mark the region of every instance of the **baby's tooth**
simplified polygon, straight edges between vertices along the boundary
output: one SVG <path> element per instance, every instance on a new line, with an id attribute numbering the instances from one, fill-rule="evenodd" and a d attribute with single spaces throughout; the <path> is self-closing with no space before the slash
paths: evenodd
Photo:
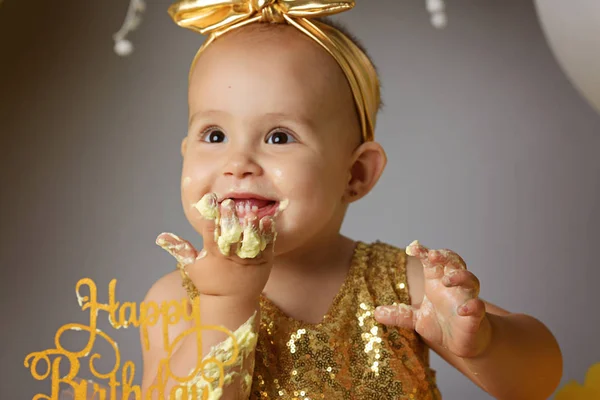
<path id="1" fill-rule="evenodd" d="M 256 213 L 258 211 L 258 207 L 256 206 L 252 206 L 252 212 Z"/>

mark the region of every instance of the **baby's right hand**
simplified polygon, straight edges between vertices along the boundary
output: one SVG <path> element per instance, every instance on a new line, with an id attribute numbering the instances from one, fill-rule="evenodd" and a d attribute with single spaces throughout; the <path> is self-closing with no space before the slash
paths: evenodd
<path id="1" fill-rule="evenodd" d="M 171 233 L 163 233 L 157 237 L 156 243 L 176 258 L 183 267 L 200 294 L 205 295 L 237 297 L 241 299 L 257 299 L 266 285 L 273 264 L 273 245 L 275 238 L 274 222 L 272 216 L 263 217 L 260 222 L 253 213 L 249 213 L 240 224 L 245 227 L 243 235 L 254 232 L 254 238 L 261 238 L 266 246 L 256 257 L 248 258 L 240 258 L 236 253 L 237 243 L 233 243 L 228 255 L 224 255 L 223 240 L 220 249 L 217 240 L 226 223 L 238 222 L 238 218 L 231 204 L 226 203 L 225 208 L 221 203 L 220 210 L 219 226 L 212 220 L 206 220 L 202 234 L 205 247 L 199 252 L 187 241 Z"/>

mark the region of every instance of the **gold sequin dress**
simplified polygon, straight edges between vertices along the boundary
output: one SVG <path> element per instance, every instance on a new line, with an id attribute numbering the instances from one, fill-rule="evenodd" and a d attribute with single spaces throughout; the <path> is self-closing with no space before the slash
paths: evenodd
<path id="1" fill-rule="evenodd" d="M 373 315 L 375 306 L 398 303 L 410 303 L 406 274 L 406 255 L 404 250 L 379 242 L 368 244 L 357 242 L 351 266 L 346 279 L 327 314 L 319 324 L 311 324 L 292 319 L 265 297 L 261 297 L 261 319 L 256 352 L 250 399 L 341 399 L 380 400 L 401 399 L 440 400 L 441 396 L 435 382 L 435 373 L 429 366 L 428 349 L 417 333 L 411 330 L 384 326 L 376 322 Z"/>

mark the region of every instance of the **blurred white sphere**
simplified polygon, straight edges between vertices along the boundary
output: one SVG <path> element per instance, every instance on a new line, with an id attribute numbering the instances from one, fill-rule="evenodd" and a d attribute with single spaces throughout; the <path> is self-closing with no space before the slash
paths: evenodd
<path id="1" fill-rule="evenodd" d="M 445 6 L 443 0 L 427 0 L 426 3 L 427 10 L 431 13 L 438 13 L 444 10 Z"/>
<path id="2" fill-rule="evenodd" d="M 573 84 L 586 99 L 591 103 L 594 108 L 600 112 L 600 0 L 534 0 L 542 28 L 559 63 Z"/>
<path id="3" fill-rule="evenodd" d="M 445 13 L 443 12 L 436 12 L 431 15 L 431 23 L 434 27 L 439 29 L 444 28 L 447 26 L 447 17 Z"/>
<path id="4" fill-rule="evenodd" d="M 118 55 L 122 56 L 126 56 L 130 55 L 133 51 L 133 46 L 131 42 L 129 40 L 121 39 L 122 40 L 117 40 L 115 43 L 114 50 Z"/>

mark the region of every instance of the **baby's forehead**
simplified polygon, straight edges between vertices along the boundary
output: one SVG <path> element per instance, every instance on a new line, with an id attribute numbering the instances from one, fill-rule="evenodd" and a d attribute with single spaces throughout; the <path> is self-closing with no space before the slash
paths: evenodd
<path id="1" fill-rule="evenodd" d="M 218 91 L 244 88 L 255 93 L 257 99 L 263 99 L 270 94 L 279 97 L 279 101 L 285 101 L 290 96 L 308 97 L 315 107 L 325 107 L 333 103 L 338 106 L 345 105 L 354 108 L 351 90 L 342 69 L 328 52 L 313 40 L 292 26 L 280 24 L 255 23 L 226 34 L 212 42 L 199 56 L 191 74 L 190 87 L 190 103 L 197 97 L 203 102 L 207 98 L 195 95 L 200 92 L 213 94 Z"/>
<path id="2" fill-rule="evenodd" d="M 329 53 L 312 39 L 294 27 L 284 24 L 255 23 L 237 29 L 218 38 L 203 51 L 198 58 L 193 73 L 208 69 L 212 73 L 218 72 L 220 68 L 232 63 L 249 68 L 261 65 L 264 69 L 265 74 L 283 68 L 298 75 L 304 74 L 312 76 L 311 82 L 322 80 L 321 84 L 347 84 L 346 78 L 341 68 Z M 209 66 L 218 67 L 212 70 Z"/>

